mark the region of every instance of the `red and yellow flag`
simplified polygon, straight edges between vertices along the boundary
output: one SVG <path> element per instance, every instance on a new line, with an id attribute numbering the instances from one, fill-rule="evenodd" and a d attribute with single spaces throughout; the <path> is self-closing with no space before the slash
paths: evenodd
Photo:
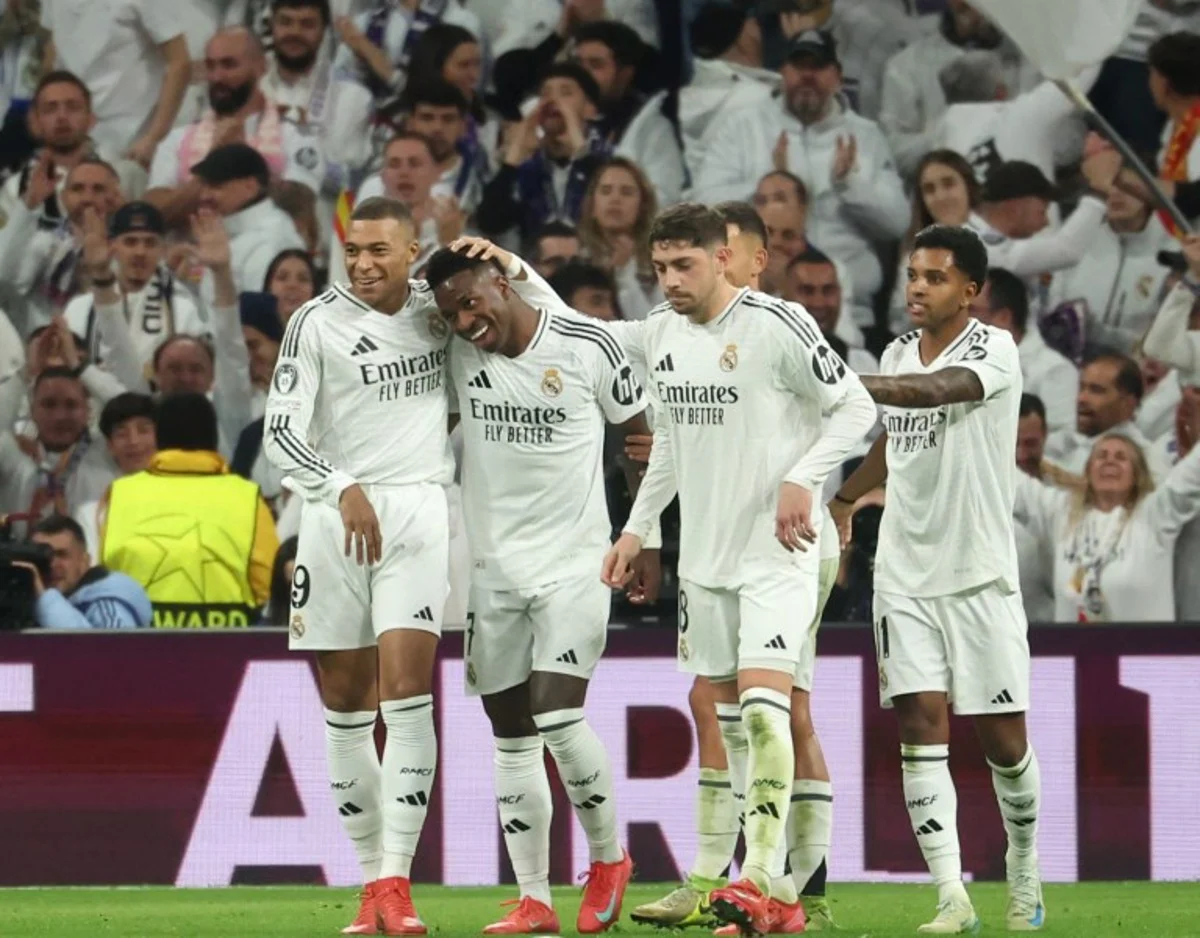
<path id="1" fill-rule="evenodd" d="M 339 242 L 344 244 L 352 211 L 355 203 L 354 193 L 348 189 L 343 189 L 338 198 L 335 209 L 334 222 L 334 230 Z"/>
<path id="2" fill-rule="evenodd" d="M 1193 144 L 1200 129 L 1200 104 L 1192 107 L 1185 116 L 1173 126 L 1171 136 L 1164 154 L 1159 174 L 1162 179 L 1177 182 L 1188 182 L 1188 158 Z M 1182 233 L 1169 213 L 1160 209 L 1159 216 L 1165 228 L 1176 238 L 1180 238 Z"/>

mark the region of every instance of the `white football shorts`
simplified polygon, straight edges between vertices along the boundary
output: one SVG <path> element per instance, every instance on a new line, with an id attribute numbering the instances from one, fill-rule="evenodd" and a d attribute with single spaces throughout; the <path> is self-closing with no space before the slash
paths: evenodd
<path id="1" fill-rule="evenodd" d="M 471 585 L 464 650 L 466 693 L 473 696 L 494 694 L 525 682 L 533 671 L 562 673 L 589 680 L 605 648 L 611 608 L 611 590 L 593 573 L 533 588 L 497 590 Z"/>
<path id="2" fill-rule="evenodd" d="M 930 691 L 946 693 L 956 714 L 969 715 L 1020 712 L 1028 710 L 1031 661 L 1027 637 L 1028 628 L 1020 591 L 1006 592 L 996 582 L 947 596 L 916 598 L 876 592 L 874 599 L 875 636 L 882 706 L 889 707 L 894 696 Z"/>
<path id="3" fill-rule="evenodd" d="M 362 486 L 379 519 L 384 553 L 375 565 L 358 565 L 354 545 L 348 558 L 344 552 L 345 531 L 338 509 L 312 501 L 303 506 L 292 586 L 289 625 L 289 648 L 299 651 L 346 650 L 374 646 L 380 633 L 396 628 L 417 629 L 440 635 L 448 592 L 449 514 L 445 489 L 439 484 L 428 483 L 406 486 Z"/>

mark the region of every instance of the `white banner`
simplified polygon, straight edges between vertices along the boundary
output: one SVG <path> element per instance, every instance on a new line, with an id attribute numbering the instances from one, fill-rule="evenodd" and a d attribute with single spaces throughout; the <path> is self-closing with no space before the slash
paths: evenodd
<path id="1" fill-rule="evenodd" d="M 1141 0 L 972 0 L 972 6 L 985 15 L 1013 41 L 1046 78 L 1054 80 L 1074 78 L 1083 69 L 1100 63 L 1114 52 L 1131 29 L 1142 4 Z"/>

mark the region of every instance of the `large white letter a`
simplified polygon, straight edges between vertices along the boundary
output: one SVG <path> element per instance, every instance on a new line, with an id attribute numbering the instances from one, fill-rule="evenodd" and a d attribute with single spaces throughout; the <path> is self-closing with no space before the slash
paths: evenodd
<path id="1" fill-rule="evenodd" d="M 328 785 L 324 746 L 322 708 L 312 672 L 305 662 L 262 661 L 248 663 L 175 884 L 194 887 L 229 885 L 238 866 L 320 866 L 329 885 L 350 885 L 359 881 L 359 869 L 350 843 L 343 833 Z M 251 815 L 276 735 L 286 755 L 303 813 L 302 817 L 255 817 Z"/>

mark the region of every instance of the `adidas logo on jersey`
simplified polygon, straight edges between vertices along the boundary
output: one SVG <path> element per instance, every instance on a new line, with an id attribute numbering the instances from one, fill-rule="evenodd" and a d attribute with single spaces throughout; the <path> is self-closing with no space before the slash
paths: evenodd
<path id="1" fill-rule="evenodd" d="M 576 654 L 573 649 L 572 649 L 557 657 L 555 662 L 577 665 L 578 661 Z"/>
<path id="2" fill-rule="evenodd" d="M 339 814 L 343 816 L 354 816 L 362 813 L 363 809 L 352 802 L 347 802 L 339 807 Z"/>
<path id="3" fill-rule="evenodd" d="M 755 807 L 747 813 L 765 815 L 777 819 L 780 817 L 778 810 L 774 804 L 769 802 L 765 802 Z"/>
<path id="4" fill-rule="evenodd" d="M 424 607 L 415 614 L 413 618 L 419 620 L 432 622 L 434 619 L 430 606 Z"/>
<path id="5" fill-rule="evenodd" d="M 422 807 L 427 806 L 428 800 L 424 791 L 418 791 L 412 794 L 397 797 L 396 801 L 401 802 L 416 807 Z"/>
<path id="6" fill-rule="evenodd" d="M 486 371 L 482 371 L 468 382 L 468 387 L 479 389 L 491 389 L 492 385 Z"/>
<path id="7" fill-rule="evenodd" d="M 515 834 L 527 832 L 531 829 L 529 825 L 519 819 L 514 819 L 503 826 L 504 833 Z"/>
<path id="8" fill-rule="evenodd" d="M 590 810 L 595 808 L 606 802 L 606 798 L 599 794 L 594 794 L 582 802 L 574 804 L 576 807 L 586 810 Z"/>
<path id="9" fill-rule="evenodd" d="M 992 699 L 991 703 L 995 705 L 1006 704 L 1010 704 L 1014 702 L 1013 698 L 1007 689 L 1004 689 Z"/>
<path id="10" fill-rule="evenodd" d="M 369 337 L 361 336 L 351 352 L 351 358 L 374 351 L 378 351 L 378 347 Z"/>
<path id="11" fill-rule="evenodd" d="M 763 646 L 767 648 L 779 650 L 786 650 L 786 645 L 781 635 L 778 635 Z"/>
<path id="12" fill-rule="evenodd" d="M 668 354 L 658 362 L 654 370 L 657 372 L 673 372 L 675 369 L 673 362 L 672 354 Z"/>

